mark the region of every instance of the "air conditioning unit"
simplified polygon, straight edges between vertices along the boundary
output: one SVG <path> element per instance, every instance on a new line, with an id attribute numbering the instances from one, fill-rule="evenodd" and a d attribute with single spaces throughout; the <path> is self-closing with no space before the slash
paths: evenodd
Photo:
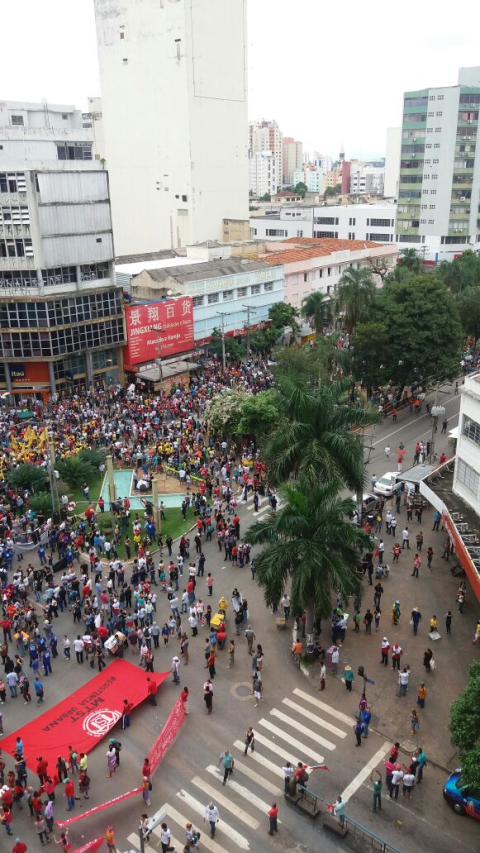
<path id="1" fill-rule="evenodd" d="M 462 201 L 466 201 L 466 197 L 460 197 L 461 202 Z"/>
<path id="2" fill-rule="evenodd" d="M 412 158 L 416 157 L 416 155 L 417 154 L 413 153 L 411 154 Z"/>
<path id="3" fill-rule="evenodd" d="M 465 141 L 470 137 L 465 136 L 464 137 L 463 135 L 462 140 L 466 140 Z"/>

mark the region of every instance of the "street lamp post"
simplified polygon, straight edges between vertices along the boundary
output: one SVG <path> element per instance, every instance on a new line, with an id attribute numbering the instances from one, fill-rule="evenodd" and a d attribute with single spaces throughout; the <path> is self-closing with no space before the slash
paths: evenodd
<path id="1" fill-rule="evenodd" d="M 431 409 L 432 423 L 432 428 L 429 458 L 429 462 L 431 465 L 434 459 L 435 441 L 436 431 L 437 433 L 438 418 L 445 415 L 445 406 L 438 406 L 438 400 L 439 382 L 436 383 L 435 398 L 435 402 Z"/>

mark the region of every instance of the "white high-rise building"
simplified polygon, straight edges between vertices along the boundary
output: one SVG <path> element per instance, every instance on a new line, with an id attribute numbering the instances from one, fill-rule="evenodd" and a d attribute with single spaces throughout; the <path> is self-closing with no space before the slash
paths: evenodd
<path id="1" fill-rule="evenodd" d="M 270 150 L 275 159 L 277 184 L 275 193 L 281 185 L 283 171 L 282 132 L 275 121 L 251 121 L 249 124 L 249 152 L 253 154 L 267 150 Z"/>
<path id="2" fill-rule="evenodd" d="M 295 172 L 300 171 L 303 165 L 303 143 L 295 140 L 291 137 L 283 137 L 282 150 L 282 165 L 283 171 L 282 175 L 283 183 L 289 185 L 293 183 Z"/>
<path id="3" fill-rule="evenodd" d="M 384 198 L 398 198 L 398 189 L 400 165 L 400 155 L 401 149 L 402 131 L 401 127 L 387 128 L 385 168 L 384 193 Z"/>
<path id="4" fill-rule="evenodd" d="M 249 185 L 250 191 L 255 197 L 261 197 L 266 194 L 272 195 L 276 193 L 277 189 L 276 162 L 271 151 L 263 151 L 250 154 L 249 162 L 250 170 L 250 181 Z"/>
<path id="5" fill-rule="evenodd" d="M 176 248 L 208 239 L 223 239 L 224 220 L 242 220 L 248 236 L 247 75 L 246 48 L 246 0 L 182 0 L 94 0 L 100 73 L 105 154 L 110 180 L 116 251 L 120 255 L 149 252 L 170 247 Z"/>

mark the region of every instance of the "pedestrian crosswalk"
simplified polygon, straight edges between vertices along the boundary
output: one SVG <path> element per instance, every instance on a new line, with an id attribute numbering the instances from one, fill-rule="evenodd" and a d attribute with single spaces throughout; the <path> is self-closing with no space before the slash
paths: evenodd
<path id="1" fill-rule="evenodd" d="M 175 792 L 161 808 L 172 835 L 171 843 L 179 852 L 184 849 L 185 827 L 189 821 L 201 832 L 200 847 L 212 853 L 258 850 L 258 832 L 264 832 L 267 844 L 267 813 L 273 801 L 282 797 L 284 788 L 282 767 L 287 760 L 295 767 L 299 761 L 312 765 L 326 763 L 331 768 L 337 746 L 341 746 L 352 729 L 353 719 L 332 707 L 307 691 L 296 688 L 277 705 L 254 722 L 255 750 L 244 755 L 245 745 L 242 739 L 234 740 L 230 747 L 235 759 L 234 772 L 223 787 L 223 771 L 211 763 L 200 773 L 185 783 L 182 789 Z M 219 809 L 220 818 L 214 838 L 210 838 L 209 825 L 203 821 L 206 806 L 212 802 Z M 152 833 L 145 851 L 151 853 L 159 846 L 160 830 L 158 826 Z M 127 840 L 134 850 L 138 849 L 139 843 L 132 834 Z M 288 824 L 289 812 L 282 811 L 281 818 Z"/>

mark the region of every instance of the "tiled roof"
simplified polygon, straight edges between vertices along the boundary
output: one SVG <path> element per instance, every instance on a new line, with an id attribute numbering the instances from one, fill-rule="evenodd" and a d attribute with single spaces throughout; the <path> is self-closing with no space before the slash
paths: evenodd
<path id="1" fill-rule="evenodd" d="M 282 250 L 264 255 L 263 258 L 269 265 L 286 264 L 299 262 L 317 257 L 328 256 L 335 252 L 345 250 L 352 251 L 356 251 L 360 249 L 381 247 L 382 244 L 369 241 L 332 239 L 297 238 L 284 241 L 284 242 L 297 244 L 290 249 Z"/>

